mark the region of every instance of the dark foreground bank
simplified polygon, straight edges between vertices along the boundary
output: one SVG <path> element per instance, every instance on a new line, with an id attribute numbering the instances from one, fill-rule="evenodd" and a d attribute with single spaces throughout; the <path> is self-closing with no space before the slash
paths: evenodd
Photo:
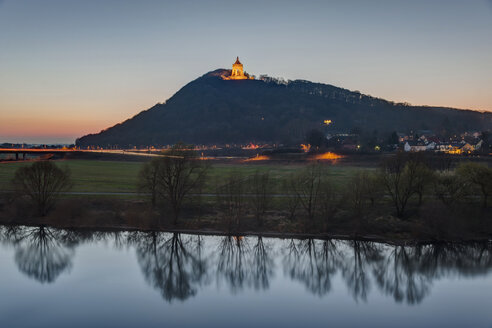
<path id="1" fill-rule="evenodd" d="M 269 210 L 260 218 L 256 217 L 254 211 L 246 209 L 238 216 L 232 216 L 226 209 L 217 207 L 211 199 L 204 199 L 188 206 L 177 222 L 167 209 L 159 207 L 152 209 L 146 201 L 141 200 L 106 197 L 78 197 L 62 199 L 50 213 L 43 217 L 35 215 L 35 210 L 26 198 L 3 195 L 0 204 L 0 224 L 15 225 L 47 226 L 69 229 L 87 229 L 159 231 L 223 235 L 254 235 L 287 238 L 329 238 L 367 240 L 399 244 L 409 244 L 432 242 L 461 242 L 486 241 L 492 239 L 492 214 L 490 210 L 478 207 L 448 208 L 435 201 L 429 200 L 417 210 L 410 210 L 410 215 L 404 218 L 398 218 L 392 214 L 390 204 L 381 205 L 356 215 L 350 211 L 339 210 L 331 215 L 310 217 L 300 214 L 293 215 L 286 207 L 285 199 L 277 201 L 276 209 Z"/>

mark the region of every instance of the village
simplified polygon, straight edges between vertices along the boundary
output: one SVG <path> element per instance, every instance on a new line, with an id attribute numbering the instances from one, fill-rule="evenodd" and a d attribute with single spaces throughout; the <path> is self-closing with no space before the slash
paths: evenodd
<path id="1" fill-rule="evenodd" d="M 358 134 L 343 133 L 339 134 L 327 134 L 326 137 L 328 147 L 346 153 L 362 152 L 366 153 L 404 151 L 407 152 L 429 152 L 442 153 L 454 155 L 491 155 L 490 142 L 490 135 L 486 132 L 466 132 L 460 135 L 455 135 L 451 137 L 445 137 L 437 134 L 430 130 L 420 130 L 413 133 L 402 133 L 394 132 L 386 142 L 380 138 L 378 141 L 363 138 Z"/>

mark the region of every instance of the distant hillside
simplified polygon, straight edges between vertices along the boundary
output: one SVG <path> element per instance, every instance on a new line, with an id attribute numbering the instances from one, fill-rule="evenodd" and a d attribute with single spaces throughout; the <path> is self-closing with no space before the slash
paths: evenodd
<path id="1" fill-rule="evenodd" d="M 473 130 L 492 130 L 492 113 L 483 113 L 475 111 L 436 107 L 411 106 L 406 104 L 399 104 L 329 85 L 300 80 L 286 81 L 267 78 L 252 80 L 226 81 L 219 77 L 228 70 L 217 70 L 208 73 L 184 86 L 164 104 L 158 104 L 121 123 L 95 134 L 91 134 L 77 139 L 76 146 L 115 146 L 124 147 L 174 144 L 179 141 L 196 144 L 217 144 L 259 142 L 293 144 L 303 141 L 307 132 L 314 128 L 323 129 L 323 120 L 330 119 L 334 122 L 329 128 L 334 132 L 347 132 L 354 130 L 370 133 L 374 131 L 381 134 L 393 131 L 406 132 L 418 130 L 431 130 L 444 135 Z"/>

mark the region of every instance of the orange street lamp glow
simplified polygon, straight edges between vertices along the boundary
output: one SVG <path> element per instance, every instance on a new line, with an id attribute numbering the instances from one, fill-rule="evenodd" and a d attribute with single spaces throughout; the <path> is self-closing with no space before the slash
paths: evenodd
<path id="1" fill-rule="evenodd" d="M 318 154 L 311 159 L 315 160 L 337 160 L 343 158 L 344 156 L 331 152 L 325 152 L 327 153 Z"/>
<path id="2" fill-rule="evenodd" d="M 270 160 L 270 158 L 269 156 L 257 154 L 256 157 L 254 157 L 243 160 L 243 162 L 258 161 L 263 161 Z"/>

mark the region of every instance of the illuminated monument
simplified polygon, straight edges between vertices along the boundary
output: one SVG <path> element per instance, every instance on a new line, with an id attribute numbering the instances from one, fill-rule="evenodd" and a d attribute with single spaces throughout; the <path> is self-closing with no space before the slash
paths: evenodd
<path id="1" fill-rule="evenodd" d="M 253 79 L 255 78 L 249 76 L 249 75 L 244 73 L 243 66 L 244 65 L 240 62 L 238 56 L 236 60 L 236 61 L 232 66 L 232 68 L 231 75 L 229 76 L 222 75 L 222 78 L 226 80 L 240 80 L 249 79 Z"/>

